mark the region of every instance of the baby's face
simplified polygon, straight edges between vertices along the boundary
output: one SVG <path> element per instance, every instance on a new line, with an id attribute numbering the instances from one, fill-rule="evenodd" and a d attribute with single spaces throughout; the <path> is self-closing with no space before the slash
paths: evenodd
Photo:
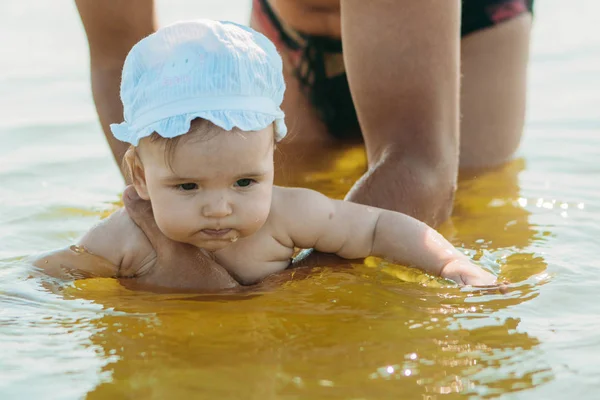
<path id="1" fill-rule="evenodd" d="M 144 172 L 147 191 L 158 227 L 169 239 L 190 244 L 212 251 L 222 249 L 236 240 L 253 234 L 264 225 L 270 211 L 274 171 L 273 162 L 273 130 L 272 126 L 257 132 L 227 131 L 214 127 L 207 133 L 195 133 L 192 124 L 192 133 L 182 136 L 173 153 L 169 165 L 164 143 L 151 143 L 147 138 L 140 145 L 139 150 Z"/>

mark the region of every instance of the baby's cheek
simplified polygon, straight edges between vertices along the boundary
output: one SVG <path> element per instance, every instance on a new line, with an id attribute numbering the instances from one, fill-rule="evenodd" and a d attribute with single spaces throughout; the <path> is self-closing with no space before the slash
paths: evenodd
<path id="1" fill-rule="evenodd" d="M 186 222 L 191 220 L 184 215 L 181 215 L 183 208 L 173 207 L 175 206 L 163 207 L 158 205 L 153 206 L 155 219 L 158 227 L 163 234 L 172 240 L 179 241 L 183 241 L 182 239 L 186 237 L 190 227 L 186 227 Z"/>
<path id="2" fill-rule="evenodd" d="M 267 219 L 269 215 L 270 211 L 270 203 L 262 201 L 263 202 L 255 202 L 252 206 L 247 208 L 244 213 L 244 228 L 242 234 L 245 236 L 251 235 L 257 231 L 263 226 Z"/>

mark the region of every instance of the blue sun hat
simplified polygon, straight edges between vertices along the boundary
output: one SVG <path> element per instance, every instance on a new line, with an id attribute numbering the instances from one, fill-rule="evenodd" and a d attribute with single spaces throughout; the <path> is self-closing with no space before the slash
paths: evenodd
<path id="1" fill-rule="evenodd" d="M 259 131 L 274 123 L 276 139 L 281 140 L 287 133 L 283 112 L 280 108 L 285 90 L 281 58 L 272 42 L 264 36 L 250 28 L 231 22 L 204 20 L 195 20 L 172 24 L 161 29 L 138 42 L 130 51 L 124 63 L 120 92 L 124 113 L 124 122 L 110 125 L 113 135 L 120 140 L 138 146 L 139 140 L 155 132 L 165 138 L 171 138 L 188 133 L 192 119 L 203 118 L 226 130 L 236 127 L 245 131 Z"/>

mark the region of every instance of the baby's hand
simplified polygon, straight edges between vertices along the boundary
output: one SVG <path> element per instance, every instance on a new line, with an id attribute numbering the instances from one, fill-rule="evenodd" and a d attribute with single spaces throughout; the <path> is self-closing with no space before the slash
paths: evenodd
<path id="1" fill-rule="evenodd" d="M 483 286 L 492 286 L 497 285 L 497 280 L 496 276 L 467 260 L 454 260 L 442 268 L 441 275 L 444 278 L 452 280 L 460 285 Z"/>

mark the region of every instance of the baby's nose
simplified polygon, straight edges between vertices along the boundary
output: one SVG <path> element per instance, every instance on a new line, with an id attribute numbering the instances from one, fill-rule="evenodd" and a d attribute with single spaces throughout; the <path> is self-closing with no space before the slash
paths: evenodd
<path id="1" fill-rule="evenodd" d="M 227 216 L 232 213 L 232 209 L 229 203 L 225 197 L 221 196 L 204 204 L 202 208 L 202 215 L 207 218 L 222 218 Z"/>

